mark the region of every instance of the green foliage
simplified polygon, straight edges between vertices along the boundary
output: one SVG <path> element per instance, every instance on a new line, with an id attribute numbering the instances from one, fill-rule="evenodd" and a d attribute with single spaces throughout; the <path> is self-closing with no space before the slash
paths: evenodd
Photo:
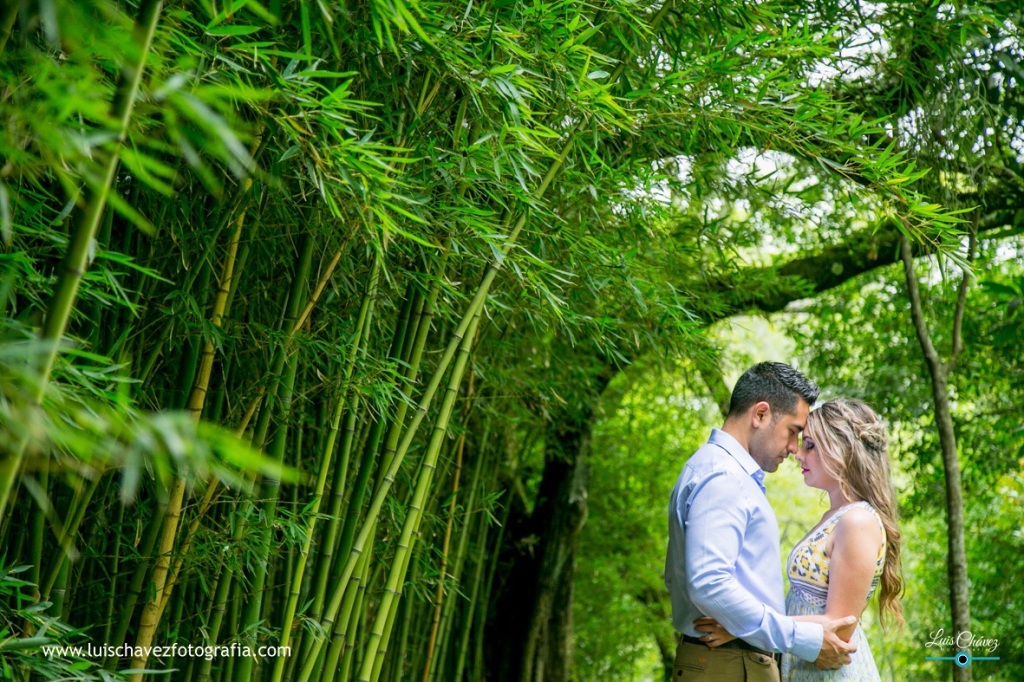
<path id="1" fill-rule="evenodd" d="M 29 595 L 37 586 L 19 577 L 29 570 L 28 566 L 7 567 L 4 561 L 0 561 L 0 670 L 6 679 L 15 682 L 32 679 L 63 680 L 79 682 L 116 682 L 126 679 L 119 675 L 100 669 L 95 662 L 81 656 L 50 652 L 49 648 L 82 647 L 83 651 L 90 641 L 78 630 L 45 613 L 53 604 L 34 600 Z M 19 636 L 26 623 L 32 634 Z"/>
<path id="2" fill-rule="evenodd" d="M 663 654 L 673 658 L 675 645 L 663 580 L 664 546 L 667 512 L 667 495 L 688 455 L 703 443 L 717 417 L 717 409 L 703 394 L 703 385 L 692 386 L 697 376 L 692 366 L 669 363 L 633 367 L 609 387 L 605 402 L 606 417 L 596 427 L 591 462 L 589 518 L 581 540 L 575 612 L 579 679 L 644 679 L 653 672 L 660 675 Z"/>
<path id="3" fill-rule="evenodd" d="M 929 635 L 941 628 L 951 631 L 945 603 L 949 585 L 945 570 L 944 481 L 930 404 L 930 387 L 898 285 L 886 284 L 885 275 L 858 283 L 858 290 L 844 290 L 818 300 L 792 328 L 814 374 L 837 395 L 858 395 L 882 411 L 895 437 L 893 451 L 906 475 L 898 481 L 907 533 L 905 573 L 908 581 L 906 635 L 889 648 L 895 670 L 913 671 L 923 679 L 936 673 L 920 661 Z M 970 290 L 964 324 L 965 350 L 952 377 L 953 415 L 963 467 L 969 573 L 971 578 L 972 633 L 1000 640 L 1001 660 L 986 673 L 986 679 L 1015 679 L 1020 673 L 1020 656 L 1013 633 L 1022 625 L 1012 617 L 1021 593 L 1012 576 L 1020 572 L 1015 524 L 1021 512 L 1018 489 L 1024 434 L 1019 428 L 1022 381 L 1017 355 L 994 342 L 1009 320 L 1004 297 L 1012 288 L 997 283 L 1019 279 L 1020 259 L 1006 257 L 1020 250 L 1020 240 L 983 245 L 975 268 L 991 284 Z M 947 302 L 952 294 L 952 283 L 936 278 L 925 294 L 934 304 L 930 321 L 937 345 L 949 348 L 953 311 Z"/>
<path id="4" fill-rule="evenodd" d="M 200 481 L 214 476 L 234 486 L 245 484 L 239 472 L 259 471 L 268 475 L 294 481 L 299 479 L 298 471 L 280 466 L 221 428 L 205 423 L 196 425 L 186 413 L 167 412 L 148 414 L 139 411 L 125 394 L 134 381 L 122 373 L 123 367 L 98 354 L 73 349 L 64 354 L 68 361 L 57 369 L 58 384 L 48 392 L 42 405 L 33 405 L 31 396 L 37 357 L 45 351 L 44 343 L 25 337 L 25 330 L 10 325 L 6 340 L 0 346 L 0 382 L 5 410 L 0 413 L 0 447 L 11 452 L 21 441 L 27 441 L 28 457 L 24 466 L 28 472 L 63 471 L 74 477 L 95 478 L 110 470 L 121 470 L 123 501 L 133 500 L 143 480 L 153 479 L 165 486 L 173 476 Z"/>
<path id="5" fill-rule="evenodd" d="M 1020 574 L 1015 524 L 1020 514 L 1016 487 L 1021 461 L 1019 336 L 1020 218 L 1020 82 L 1013 64 L 1021 49 L 1019 8 L 1000 3 L 953 7 L 885 2 L 831 24 L 830 35 L 844 51 L 817 55 L 812 80 L 842 98 L 856 115 L 850 126 L 877 121 L 863 133 L 883 156 L 894 152 L 910 163 L 887 180 L 893 187 L 912 186 L 925 213 L 932 202 L 967 208 L 983 206 L 973 227 L 982 231 L 980 254 L 972 266 L 981 285 L 969 287 L 964 324 L 965 350 L 956 363 L 952 388 L 957 438 L 961 448 L 968 522 L 968 549 L 974 634 L 1000 639 L 1003 658 L 996 664 L 976 663 L 975 675 L 991 679 L 1019 678 L 1014 616 L 1021 592 L 1012 575 Z M 933 423 L 930 384 L 906 307 L 901 271 L 893 267 L 861 278 L 833 292 L 793 305 L 779 318 L 796 346 L 777 357 L 759 324 L 754 338 L 728 339 L 733 368 L 766 358 L 795 360 L 831 394 L 863 398 L 883 410 L 892 431 L 904 520 L 907 626 L 903 631 L 882 633 L 869 620 L 868 631 L 877 662 L 891 679 L 945 679 L 952 673 L 924 660 L 929 634 L 949 625 L 942 463 Z M 755 306 L 777 295 L 783 302 L 813 295 L 812 281 L 800 289 L 776 278 L 770 267 L 745 270 L 740 263 L 770 266 L 844 240 L 848 249 L 880 259 L 878 243 L 888 224 L 886 195 L 860 196 L 849 191 L 850 165 L 828 157 L 811 164 L 798 151 L 775 143 L 776 152 L 739 154 L 728 166 L 721 157 L 695 157 L 667 187 L 673 200 L 687 209 L 689 222 L 720 238 L 719 246 L 703 256 L 732 274 L 718 306 L 705 295 L 701 302 L 711 314 L 729 309 L 731 295 Z M 604 490 L 619 486 L 595 472 L 591 493 L 591 515 L 581 551 L 581 576 L 598 575 L 601 580 L 582 582 L 578 593 L 577 630 L 586 668 L 628 680 L 659 676 L 647 653 L 660 641 L 662 656 L 671 657 L 671 642 L 662 624 L 667 617 L 665 595 L 631 631 L 612 628 L 613 612 L 628 620 L 641 610 L 634 599 L 650 576 L 637 565 L 657 572 L 662 550 L 643 553 L 629 535 L 616 536 L 616 529 L 663 507 L 667 491 L 631 500 L 634 510 L 619 508 L 602 520 Z M 965 258 L 947 259 L 948 253 L 924 267 L 930 326 L 939 348 L 950 349 L 956 287 Z M 614 426 L 627 439 L 629 456 L 643 462 L 660 449 L 648 446 L 646 436 Z M 608 426 L 661 414 L 659 405 L 624 406 L 607 421 Z M 689 434 L 692 405 L 654 420 L 654 424 Z M 845 276 L 841 265 L 821 261 L 803 274 L 831 269 L 841 282 Z M 827 21 L 833 7 L 823 4 L 807 13 L 810 22 Z M 633 469 L 616 463 L 613 476 L 626 477 Z M 656 393 L 663 378 L 636 390 Z M 692 379 L 684 384 L 698 395 L 707 395 Z M 782 527 L 800 528 L 800 512 Z M 748 349 L 745 359 L 737 359 L 738 347 Z M 616 554 L 630 553 L 621 564 Z"/>
<path id="6" fill-rule="evenodd" d="M 260 2 L 117 3 L 97 1 L 18 3 L 0 27 L 0 228 L 5 345 L 0 350 L 0 437 L 5 448 L 26 447 L 19 496 L 0 529 L 22 561 L 60 581 L 68 621 L 135 637 L 136 610 L 166 595 L 146 577 L 169 570 L 171 584 L 157 637 L 223 641 L 247 631 L 270 641 L 289 625 L 275 605 L 301 591 L 299 650 L 308 654 L 336 623 L 321 585 L 352 608 L 351 668 L 373 669 L 377 643 L 367 637 L 380 606 L 410 584 L 396 632 L 381 674 L 402 680 L 427 657 L 421 637 L 436 583 L 479 597 L 479 610 L 461 600 L 452 621 L 483 639 L 484 629 L 458 619 L 486 619 L 496 555 L 503 527 L 483 522 L 535 506 L 551 422 L 584 423 L 612 376 L 650 353 L 706 368 L 715 356 L 702 328 L 785 283 L 739 273 L 755 248 L 801 249 L 877 223 L 889 223 L 953 257 L 964 205 L 932 196 L 923 164 L 897 141 L 887 111 L 867 112 L 838 88 L 811 86 L 823 65 L 841 63 L 860 15 L 851 8 L 787 2 L 464 3 L 387 0 L 351 4 Z M 491 500 L 459 526 L 468 558 L 462 576 L 441 576 L 436 525 L 452 468 L 454 424 L 466 429 L 470 467 L 482 468 L 478 499 Z M 99 215 L 54 372 L 37 370 L 52 347 L 33 340 L 54 311 L 53 286 L 77 275 L 62 264 L 83 214 Z M 116 568 L 91 555 L 62 572 L 64 553 L 92 525 L 115 514 L 123 519 L 109 551 Z M 617 602 L 630 617 L 654 626 L 657 580 Z M 619 493 L 607 512 L 627 519 L 626 499 L 670 480 L 594 480 Z M 159 10 L 153 44 L 142 54 L 133 17 Z M 585 644 L 589 671 L 633 656 Z M 614 419 L 607 446 L 613 471 L 630 452 Z M 475 313 L 483 320 L 459 361 L 452 358 Z M 350 583 L 339 578 L 364 549 L 372 560 Z M 334 672 L 312 658 L 288 662 L 290 675 L 308 663 L 325 680 Z M 451 644 L 438 655 L 438 677 L 458 667 Z M 118 102 L 118 85 L 138 75 L 139 95 Z M 605 584 L 629 584 L 621 566 L 598 571 Z M 165 499 L 181 479 L 193 483 L 179 507 Z M 672 439 L 651 426 L 648 456 Z M 303 581 L 297 557 L 312 542 L 310 573 Z M 256 664 L 254 676 L 282 680 L 283 671 Z M 482 644 L 469 667 L 478 678 L 486 670 Z M 646 517 L 628 528 L 656 543 Z M 324 487 L 314 490 L 307 475 L 323 469 Z M 833 221 L 822 215 L 839 202 L 849 206 Z M 230 664 L 204 671 L 225 680 Z M 348 554 L 356 531 L 368 542 Z"/>

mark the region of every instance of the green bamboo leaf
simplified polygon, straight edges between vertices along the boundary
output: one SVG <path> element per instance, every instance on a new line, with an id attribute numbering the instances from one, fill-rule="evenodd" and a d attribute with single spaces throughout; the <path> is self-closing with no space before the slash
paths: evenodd
<path id="1" fill-rule="evenodd" d="M 32 637 L 19 639 L 11 638 L 0 641 L 0 651 L 5 651 L 10 652 L 37 649 L 52 643 L 52 639 L 45 637 Z M 38 613 L 46 609 L 40 610 L 36 605 L 24 610 L 28 613 Z M 49 608 L 52 604 L 46 603 L 41 605 Z"/>
<path id="2" fill-rule="evenodd" d="M 263 29 L 265 27 L 250 25 L 238 25 L 218 26 L 212 25 L 205 30 L 209 35 L 218 36 L 244 36 L 253 34 Z"/>
<path id="3" fill-rule="evenodd" d="M 11 208 L 10 195 L 6 183 L 0 181 L 0 235 L 5 246 L 10 247 L 13 240 L 13 221 Z"/>

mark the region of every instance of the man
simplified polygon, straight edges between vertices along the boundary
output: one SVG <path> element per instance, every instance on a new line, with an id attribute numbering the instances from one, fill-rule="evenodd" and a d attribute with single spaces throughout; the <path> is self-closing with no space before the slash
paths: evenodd
<path id="1" fill-rule="evenodd" d="M 836 629 L 856 623 L 853 615 L 823 625 L 797 621 L 785 615 L 777 520 L 765 495 L 764 474 L 774 472 L 789 455 L 796 452 L 811 404 L 817 399 L 818 387 L 793 368 L 782 363 L 763 362 L 745 371 L 734 388 L 726 421 L 687 462 L 672 492 L 669 510 L 669 539 L 664 580 L 671 596 L 674 627 L 681 633 L 673 674 L 674 682 L 696 679 L 778 682 L 780 674 L 774 652 L 788 652 L 824 668 L 837 668 L 848 663 L 855 648 L 836 635 Z M 708 615 L 739 638 L 713 649 L 713 637 L 694 628 L 694 620 Z"/>

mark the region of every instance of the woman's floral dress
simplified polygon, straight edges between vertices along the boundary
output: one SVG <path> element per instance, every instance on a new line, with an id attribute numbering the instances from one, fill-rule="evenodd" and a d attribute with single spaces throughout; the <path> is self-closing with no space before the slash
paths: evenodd
<path id="1" fill-rule="evenodd" d="M 885 555 L 885 531 L 878 513 L 867 502 L 859 501 L 842 507 L 817 529 L 813 531 L 796 545 L 789 556 L 787 572 L 791 587 L 786 600 L 786 611 L 788 615 L 824 615 L 828 588 L 830 558 L 824 554 L 828 540 L 840 518 L 852 509 L 861 506 L 871 511 L 878 519 L 883 535 L 883 541 L 876 562 L 876 566 L 868 598 L 874 593 L 883 570 Z M 866 682 L 880 681 L 880 677 L 865 636 L 861 627 L 856 627 L 852 641 L 858 649 L 851 657 L 851 663 L 837 670 L 820 670 L 811 663 L 789 654 L 783 655 L 782 678 L 785 682 L 831 682 L 835 681 Z"/>

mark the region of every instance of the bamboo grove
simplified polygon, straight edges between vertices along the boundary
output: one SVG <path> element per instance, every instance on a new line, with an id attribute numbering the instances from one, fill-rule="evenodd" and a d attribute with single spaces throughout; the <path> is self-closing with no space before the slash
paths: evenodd
<path id="1" fill-rule="evenodd" d="M 679 158 L 716 168 L 742 148 L 777 149 L 819 166 L 847 191 L 874 202 L 910 240 L 944 246 L 959 220 L 909 188 L 921 175 L 874 122 L 806 81 L 815 64 L 840 49 L 829 34 L 809 30 L 801 3 L 433 2 L 34 2 L 4 2 L 0 30 L 0 212 L 3 227 L 0 511 L 2 522 L 3 675 L 20 680 L 35 674 L 66 679 L 140 678 L 142 669 L 171 670 L 169 679 L 301 681 L 563 679 L 543 647 L 546 618 L 528 615 L 515 647 L 495 635 L 508 625 L 500 601 L 516 598 L 508 564 L 510 515 L 543 489 L 534 455 L 585 445 L 565 435 L 589 419 L 609 371 L 652 349 L 705 358 L 704 324 L 741 304 L 735 293 L 708 283 L 729 268 L 725 234 L 659 196 L 680 183 Z M 54 642 L 137 647 L 177 644 L 288 647 L 291 655 L 44 657 L 39 647 Z"/>

